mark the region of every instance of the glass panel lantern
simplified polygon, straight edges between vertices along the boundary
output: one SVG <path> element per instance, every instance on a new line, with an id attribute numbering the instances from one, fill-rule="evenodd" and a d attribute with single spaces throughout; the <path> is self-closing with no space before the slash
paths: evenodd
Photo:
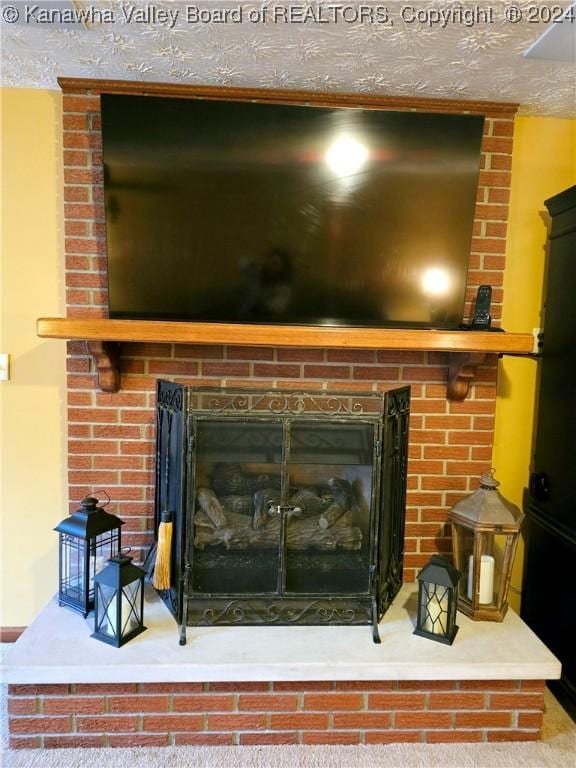
<path id="1" fill-rule="evenodd" d="M 88 496 L 81 503 L 81 508 L 65 519 L 53 530 L 59 531 L 59 586 L 58 599 L 59 605 L 66 605 L 79 612 L 85 617 L 94 607 L 94 575 L 104 567 L 108 559 L 118 554 L 121 544 L 120 528 L 125 523 L 99 506 L 96 498 Z"/>
<path id="2" fill-rule="evenodd" d="M 109 560 L 106 568 L 95 577 L 95 621 L 93 637 L 116 647 L 123 645 L 146 629 L 143 623 L 144 579 L 145 571 L 132 564 L 132 558 L 123 553 Z"/>
<path id="3" fill-rule="evenodd" d="M 417 625 L 414 634 L 447 644 L 452 644 L 458 630 L 456 623 L 457 597 L 457 588 L 461 574 L 444 558 L 434 555 L 418 576 L 419 587 L 418 600 Z"/>
<path id="4" fill-rule="evenodd" d="M 493 470 L 480 478 L 480 488 L 470 496 L 457 503 L 449 513 L 452 530 L 453 551 L 455 566 L 465 574 L 459 588 L 459 610 L 474 620 L 502 621 L 508 608 L 507 599 L 515 552 L 523 518 L 522 512 L 515 505 L 503 498 L 497 489 L 499 485 Z"/>

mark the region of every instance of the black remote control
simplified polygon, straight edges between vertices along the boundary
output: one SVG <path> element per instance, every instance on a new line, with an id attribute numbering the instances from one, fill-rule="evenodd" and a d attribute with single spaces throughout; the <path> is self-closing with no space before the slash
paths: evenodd
<path id="1" fill-rule="evenodd" d="M 474 314 L 472 322 L 472 329 L 489 329 L 491 325 L 491 316 L 490 311 L 491 307 L 492 287 L 489 285 L 482 285 L 478 287 Z"/>

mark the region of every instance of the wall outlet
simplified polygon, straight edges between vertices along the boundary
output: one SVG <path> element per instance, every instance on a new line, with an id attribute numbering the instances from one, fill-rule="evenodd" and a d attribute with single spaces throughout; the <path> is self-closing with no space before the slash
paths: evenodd
<path id="1" fill-rule="evenodd" d="M 10 372 L 9 368 L 10 362 L 8 353 L 0 353 L 0 381 L 8 381 Z"/>
<path id="2" fill-rule="evenodd" d="M 533 350 L 532 349 L 533 354 L 539 354 L 542 352 L 544 340 L 544 333 L 542 328 L 533 328 L 532 331 L 534 341 Z"/>

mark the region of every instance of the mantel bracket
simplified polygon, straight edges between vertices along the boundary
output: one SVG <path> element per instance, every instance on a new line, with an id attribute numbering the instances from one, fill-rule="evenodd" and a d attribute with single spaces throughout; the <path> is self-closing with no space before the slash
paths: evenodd
<path id="1" fill-rule="evenodd" d="M 448 399 L 456 401 L 463 401 L 469 393 L 470 386 L 475 375 L 477 367 L 483 364 L 486 360 L 488 354 L 481 352 L 451 352 L 449 355 L 449 360 L 447 390 L 447 395 Z"/>
<path id="2" fill-rule="evenodd" d="M 104 392 L 115 393 L 120 389 L 120 351 L 119 344 L 115 342 L 101 341 L 87 341 L 87 348 L 94 361 L 96 368 L 99 388 Z"/>

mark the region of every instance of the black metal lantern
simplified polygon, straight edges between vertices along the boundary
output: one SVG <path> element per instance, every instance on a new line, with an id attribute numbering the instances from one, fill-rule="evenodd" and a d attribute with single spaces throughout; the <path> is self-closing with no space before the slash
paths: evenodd
<path id="1" fill-rule="evenodd" d="M 66 605 L 81 613 L 86 617 L 94 607 L 94 579 L 96 572 L 103 568 L 108 560 L 119 553 L 121 544 L 120 527 L 124 524 L 122 520 L 98 506 L 98 499 L 88 496 L 81 503 L 81 508 L 65 519 L 53 530 L 59 531 L 59 586 L 58 599 L 59 605 Z"/>
<path id="2" fill-rule="evenodd" d="M 434 555 L 418 576 L 419 586 L 417 620 L 417 625 L 414 634 L 447 644 L 452 644 L 458 630 L 456 623 L 457 597 L 457 589 L 461 574 L 444 558 Z"/>
<path id="3" fill-rule="evenodd" d="M 120 554 L 109 560 L 106 568 L 95 576 L 95 621 L 93 637 L 116 647 L 120 647 L 145 630 L 143 623 L 144 580 L 145 571 L 132 564 L 132 558 L 124 554 Z"/>

